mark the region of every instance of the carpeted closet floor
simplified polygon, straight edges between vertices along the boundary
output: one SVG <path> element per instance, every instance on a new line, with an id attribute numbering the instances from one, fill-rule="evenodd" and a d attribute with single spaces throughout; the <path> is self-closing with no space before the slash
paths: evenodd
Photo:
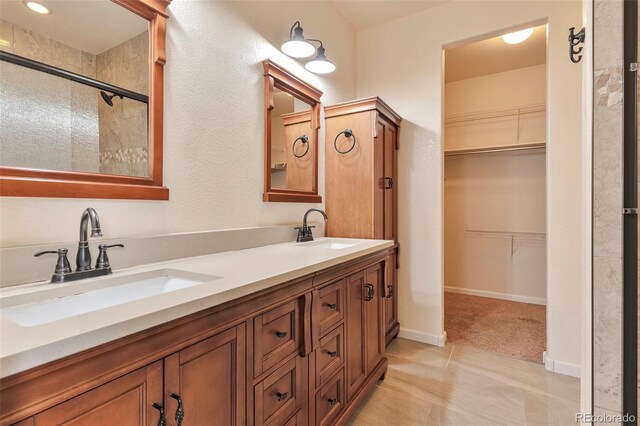
<path id="1" fill-rule="evenodd" d="M 473 347 L 494 352 L 530 362 L 541 363 L 546 340 L 546 306 L 445 292 L 445 330 L 447 334 L 447 342 L 457 345 Z"/>

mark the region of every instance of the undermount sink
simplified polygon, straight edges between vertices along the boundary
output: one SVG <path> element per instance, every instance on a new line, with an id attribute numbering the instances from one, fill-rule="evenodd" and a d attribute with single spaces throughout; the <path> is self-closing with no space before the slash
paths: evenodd
<path id="1" fill-rule="evenodd" d="M 184 289 L 222 278 L 217 276 L 200 274 L 170 269 L 162 269 L 153 271 L 119 277 L 115 276 L 104 279 L 85 282 L 79 281 L 66 288 L 44 290 L 27 295 L 6 298 L 2 303 L 1 316 L 23 326 L 35 326 L 45 324 L 59 320 L 108 308 L 143 299 Z"/>
<path id="2" fill-rule="evenodd" d="M 346 239 L 329 238 L 321 239 L 309 242 L 296 244 L 299 246 L 304 247 L 309 247 L 329 249 L 337 250 L 352 247 L 360 243 L 358 240 Z"/>

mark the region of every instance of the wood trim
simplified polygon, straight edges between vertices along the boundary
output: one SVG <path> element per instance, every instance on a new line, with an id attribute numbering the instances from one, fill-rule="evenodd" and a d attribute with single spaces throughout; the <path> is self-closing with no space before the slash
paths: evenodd
<path id="1" fill-rule="evenodd" d="M 390 106 L 379 97 L 373 97 L 365 98 L 324 107 L 325 114 L 325 118 L 329 118 L 344 115 L 352 114 L 365 111 L 376 110 L 385 116 L 385 118 L 394 124 L 399 127 L 402 120 L 399 114 L 394 111 Z"/>
<path id="2" fill-rule="evenodd" d="M 83 181 L 72 181 L 0 176 L 0 196 L 68 198 L 115 199 L 162 200 L 169 200 L 169 189 L 163 186 L 137 185 L 118 183 L 107 183 Z"/>
<path id="3" fill-rule="evenodd" d="M 283 120 L 283 125 L 286 126 L 299 123 L 303 123 L 311 121 L 312 117 L 310 111 L 301 111 L 297 112 L 282 114 L 281 117 Z"/>
<path id="4" fill-rule="evenodd" d="M 172 0 L 112 0 L 115 4 L 119 5 L 149 21 L 150 47 L 150 92 L 148 108 L 149 114 L 148 120 L 149 178 L 144 178 L 75 172 L 65 172 L 24 168 L 0 167 L 0 196 L 72 198 L 128 199 L 169 200 L 169 189 L 163 186 L 163 118 L 164 66 L 166 62 L 166 30 L 167 16 L 166 9 Z"/>
<path id="5" fill-rule="evenodd" d="M 319 90 L 291 74 L 278 65 L 267 59 L 263 62 L 264 76 L 264 185 L 263 202 L 287 202 L 322 203 L 322 198 L 318 193 L 318 130 L 320 126 L 320 99 L 323 93 Z M 314 174 L 312 191 L 300 191 L 272 188 L 271 179 L 271 113 L 274 107 L 273 94 L 274 87 L 284 91 L 305 102 L 311 106 L 310 116 L 311 124 L 310 138 L 313 145 L 314 165 Z M 303 114 L 310 114 L 306 110 Z"/>

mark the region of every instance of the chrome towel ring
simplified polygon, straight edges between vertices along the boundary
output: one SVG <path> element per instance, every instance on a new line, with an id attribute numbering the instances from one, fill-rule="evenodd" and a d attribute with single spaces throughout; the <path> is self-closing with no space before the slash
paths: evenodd
<path id="1" fill-rule="evenodd" d="M 337 152 L 341 154 L 346 154 L 352 151 L 355 147 L 357 142 L 356 138 L 351 129 L 346 129 L 339 133 L 338 133 L 334 139 L 334 147 Z M 338 137 L 343 134 L 344 134 L 346 138 L 353 138 L 353 142 L 351 146 L 348 150 L 344 151 L 342 151 L 337 147 L 337 143 Z"/>
<path id="2" fill-rule="evenodd" d="M 292 148 L 293 155 L 297 158 L 301 158 L 305 156 L 308 153 L 309 149 L 309 145 L 308 140 L 309 142 L 309 138 L 307 135 L 303 135 L 299 137 L 294 141 Z M 296 154 L 296 145 L 299 141 L 304 144 L 305 144 L 306 148 L 306 150 L 300 155 Z"/>

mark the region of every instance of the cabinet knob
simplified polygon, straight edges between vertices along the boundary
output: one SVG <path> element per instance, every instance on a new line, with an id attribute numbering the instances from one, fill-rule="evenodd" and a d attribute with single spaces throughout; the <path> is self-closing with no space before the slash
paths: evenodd
<path id="1" fill-rule="evenodd" d="M 328 399 L 329 404 L 332 406 L 336 404 L 337 404 L 338 400 L 337 398 L 331 398 L 333 399 Z"/>
<path id="2" fill-rule="evenodd" d="M 278 392 L 276 395 L 277 402 L 278 401 L 282 401 L 288 397 L 288 392 L 283 392 L 285 393 Z"/>
<path id="3" fill-rule="evenodd" d="M 177 426 L 181 426 L 182 422 L 184 418 L 185 414 L 182 401 L 180 396 L 174 393 L 170 393 L 170 397 L 178 401 L 178 406 L 175 413 L 175 417 L 177 425 Z"/>
<path id="4" fill-rule="evenodd" d="M 388 286 L 387 284 L 387 293 L 386 298 L 392 298 L 394 296 L 393 291 L 393 285 L 389 284 Z"/>
<path id="5" fill-rule="evenodd" d="M 153 407 L 159 411 L 159 416 L 160 416 L 158 420 L 157 426 L 167 426 L 167 423 L 164 411 L 164 407 L 154 402 Z"/>
<path id="6" fill-rule="evenodd" d="M 336 309 L 337 305 L 338 304 L 334 303 L 332 304 L 327 304 L 326 306 L 330 309 Z"/>
<path id="7" fill-rule="evenodd" d="M 337 351 L 327 351 L 327 353 L 330 357 L 335 358 L 337 355 Z"/>
<path id="8" fill-rule="evenodd" d="M 287 332 L 277 331 L 275 333 L 276 337 L 280 338 L 284 338 L 286 337 L 288 333 Z"/>

